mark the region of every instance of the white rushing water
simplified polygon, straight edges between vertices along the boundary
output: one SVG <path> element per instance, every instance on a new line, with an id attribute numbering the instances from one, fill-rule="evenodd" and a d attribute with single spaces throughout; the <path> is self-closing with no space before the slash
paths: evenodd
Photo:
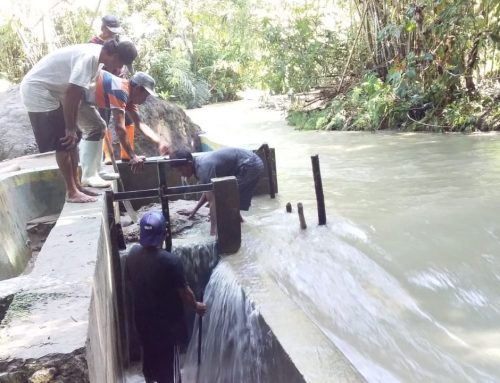
<path id="1" fill-rule="evenodd" d="M 205 107 L 187 112 L 214 140 L 231 145 L 257 148 L 263 141 L 276 148 L 279 193 L 274 201 L 264 196 L 256 198 L 243 226 L 242 254 L 257 260 L 282 289 L 291 297 L 370 382 L 500 382 L 500 219 L 500 136 L 496 134 L 482 135 L 455 135 L 392 133 L 328 132 L 299 132 L 288 126 L 280 112 L 258 109 L 255 102 L 246 101 Z M 318 228 L 310 156 L 319 153 L 327 213 L 327 226 Z M 285 214 L 285 202 L 304 204 L 308 229 L 300 232 L 297 214 Z"/>

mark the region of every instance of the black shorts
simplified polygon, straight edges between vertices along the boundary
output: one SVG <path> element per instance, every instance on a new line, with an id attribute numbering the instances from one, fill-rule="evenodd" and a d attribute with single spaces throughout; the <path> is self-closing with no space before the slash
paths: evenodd
<path id="1" fill-rule="evenodd" d="M 61 145 L 60 139 L 66 136 L 63 109 L 61 105 L 58 109 L 47 112 L 28 112 L 34 135 L 40 153 L 43 153 L 55 150 L 58 151 L 63 151 L 67 150 Z M 77 129 L 77 133 L 79 140 L 81 137 L 81 132 Z"/>

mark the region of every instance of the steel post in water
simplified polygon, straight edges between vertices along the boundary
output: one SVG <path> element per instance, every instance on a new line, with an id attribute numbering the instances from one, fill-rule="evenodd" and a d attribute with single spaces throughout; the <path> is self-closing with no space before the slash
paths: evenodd
<path id="1" fill-rule="evenodd" d="M 166 193 L 167 189 L 166 169 L 168 163 L 164 162 L 158 162 L 158 175 L 159 181 L 160 197 L 162 208 L 162 212 L 165 218 L 166 222 L 166 230 L 165 245 L 165 249 L 170 252 L 172 247 L 171 223 L 170 222 L 169 210 L 168 197 Z"/>
<path id="2" fill-rule="evenodd" d="M 290 202 L 289 201 L 286 205 L 286 211 L 287 213 L 291 213 L 292 211 L 292 206 Z"/>
<path id="3" fill-rule="evenodd" d="M 316 196 L 318 213 L 318 225 L 326 225 L 326 215 L 324 197 L 321 175 L 320 170 L 319 159 L 318 155 L 314 155 L 316 156 L 311 156 L 312 167 L 315 187 Z"/>
<path id="4" fill-rule="evenodd" d="M 303 230 L 307 228 L 307 224 L 306 224 L 303 211 L 303 207 L 302 203 L 299 202 L 297 205 L 298 215 L 299 215 L 300 227 Z"/>
<path id="5" fill-rule="evenodd" d="M 276 189 L 274 181 L 273 170 L 269 145 L 268 144 L 264 144 L 260 147 L 263 149 L 264 156 L 266 163 L 269 186 L 269 190 L 270 196 L 273 200 L 275 197 L 275 193 Z"/>

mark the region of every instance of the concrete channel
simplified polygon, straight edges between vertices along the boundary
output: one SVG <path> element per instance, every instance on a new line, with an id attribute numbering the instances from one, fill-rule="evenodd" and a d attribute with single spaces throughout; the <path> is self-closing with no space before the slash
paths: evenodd
<path id="1" fill-rule="evenodd" d="M 114 276 L 109 225 L 104 197 L 91 204 L 64 204 L 64 185 L 56 167 L 54 155 L 27 156 L 0 165 L 0 382 L 88 382 L 97 383 L 124 382 L 125 358 L 117 329 L 123 310 Z M 250 277 L 239 253 L 226 257 L 226 263 L 233 271 L 247 296 L 260 311 L 261 318 L 281 346 L 282 357 L 289 360 L 290 377 L 299 377 L 292 380 L 311 383 L 340 382 L 360 382 L 364 380 L 331 342 L 305 317 L 291 300 L 264 276 L 263 281 L 269 288 L 270 296 L 253 293 L 248 281 Z M 47 214 L 60 214 L 56 224 L 48 236 L 29 273 L 22 273 L 31 258 L 27 244 L 26 223 L 30 220 Z M 125 166 L 121 170 L 127 191 L 157 185 L 154 175 L 147 173 L 132 177 Z M 287 321 L 287 312 L 294 312 L 298 322 L 292 324 Z M 197 262 L 192 260 L 188 261 L 214 268 L 216 262 Z M 204 148 L 214 147 L 210 140 L 204 138 Z M 267 180 L 263 180 L 261 188 L 266 189 Z M 294 326 L 301 331 L 289 332 Z"/>

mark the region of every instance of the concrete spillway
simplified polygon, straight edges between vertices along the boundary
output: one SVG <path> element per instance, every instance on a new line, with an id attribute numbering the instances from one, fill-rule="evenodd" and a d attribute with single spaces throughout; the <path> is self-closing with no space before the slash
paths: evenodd
<path id="1" fill-rule="evenodd" d="M 64 187 L 56 169 L 54 158 L 49 155 L 17 160 L 22 169 L 3 173 L 0 177 L 0 207 L 2 280 L 0 284 L 0 382 L 6 379 L 26 381 L 40 373 L 50 377 L 46 382 L 88 382 L 103 383 L 124 381 L 124 356 L 120 348 L 116 326 L 119 321 L 120 311 L 112 263 L 106 207 L 102 197 L 94 204 L 64 204 Z M 236 254 L 224 260 L 224 267 L 228 269 L 243 292 L 248 304 L 258 313 L 261 330 L 275 345 L 270 366 L 279 361 L 279 372 L 284 382 L 288 377 L 295 382 L 356 382 L 364 380 L 343 356 L 280 289 L 254 267 L 247 268 L 244 257 Z M 26 242 L 25 226 L 27 221 L 40 215 L 60 213 L 60 216 L 38 256 L 31 272 L 26 274 L 21 273 L 29 258 Z M 206 265 L 205 269 L 214 267 L 216 262 L 205 262 L 188 259 L 186 264 Z M 255 281 L 259 278 L 264 289 L 254 289 Z M 219 368 L 234 368 L 221 364 Z M 190 280 L 196 280 L 196 276 L 191 275 Z M 254 345 L 258 348 L 259 337 Z"/>

